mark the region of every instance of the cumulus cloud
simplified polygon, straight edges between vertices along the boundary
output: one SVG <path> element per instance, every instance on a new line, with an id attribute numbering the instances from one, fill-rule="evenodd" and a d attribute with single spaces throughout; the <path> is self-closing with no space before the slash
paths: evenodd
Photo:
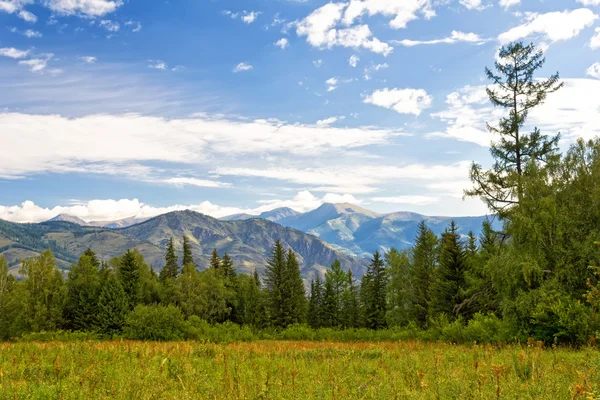
<path id="1" fill-rule="evenodd" d="M 599 49 L 600 47 L 600 27 L 599 27 L 595 29 L 595 34 L 590 40 L 589 45 L 591 49 Z"/>
<path id="2" fill-rule="evenodd" d="M 376 53 L 382 54 L 387 57 L 393 50 L 390 45 L 374 37 L 368 25 L 361 25 L 345 28 L 335 28 L 342 20 L 343 12 L 348 3 L 329 3 L 316 10 L 304 19 L 296 24 L 296 33 L 300 36 L 306 36 L 308 43 L 315 47 L 322 48 L 332 48 L 336 46 L 352 48 L 364 48 Z"/>
<path id="3" fill-rule="evenodd" d="M 481 10 L 485 8 L 482 4 L 482 0 L 460 0 L 460 4 L 462 5 L 468 9 L 477 10 Z"/>
<path id="4" fill-rule="evenodd" d="M 275 42 L 275 46 L 279 47 L 282 49 L 284 49 L 289 46 L 289 40 L 286 38 L 282 38 Z"/>
<path id="5" fill-rule="evenodd" d="M 412 114 L 417 116 L 421 114 L 422 111 L 430 107 L 433 99 L 424 89 L 396 89 L 398 88 L 391 89 L 385 88 L 374 92 L 364 100 L 364 103 L 372 104 L 378 106 L 393 110 L 402 114 Z"/>
<path id="6" fill-rule="evenodd" d="M 521 0 L 500 0 L 499 3 L 499 5 L 505 9 L 507 9 L 513 6 L 520 4 Z"/>
<path id="7" fill-rule="evenodd" d="M 593 77 L 597 79 L 600 79 L 600 62 L 599 62 L 592 64 L 586 71 L 586 75 Z"/>
<path id="8" fill-rule="evenodd" d="M 140 22 L 136 22 L 131 20 L 127 21 L 126 21 L 124 25 L 127 26 L 134 26 L 134 29 L 133 27 L 132 32 L 136 33 L 141 31 L 142 29 L 142 25 Z"/>
<path id="9" fill-rule="evenodd" d="M 410 40 L 392 41 L 392 43 L 399 44 L 406 47 L 410 47 L 420 45 L 446 44 L 454 44 L 459 42 L 463 42 L 481 45 L 489 40 L 481 38 L 478 34 L 472 33 L 466 33 L 458 31 L 452 31 L 450 36 L 442 39 L 438 39 L 426 41 Z"/>
<path id="10" fill-rule="evenodd" d="M 389 24 L 391 28 L 396 29 L 405 28 L 408 22 L 417 19 L 419 14 L 428 19 L 436 15 L 433 11 L 431 1 L 427 0 L 351 0 L 344 14 L 344 24 L 349 25 L 366 13 L 370 16 L 381 15 L 392 18 Z"/>
<path id="11" fill-rule="evenodd" d="M 24 58 L 28 56 L 30 51 L 28 50 L 19 50 L 15 48 L 0 48 L 0 56 L 3 56 L 11 58 L 16 59 Z"/>
<path id="12" fill-rule="evenodd" d="M 31 72 L 40 72 L 45 70 L 48 65 L 49 61 L 54 57 L 54 54 L 48 53 L 50 54 L 45 54 L 37 58 L 27 59 L 29 60 L 23 60 L 19 61 L 19 65 L 25 66 L 29 68 Z M 55 72 L 59 72 L 59 70 L 52 70 Z"/>
<path id="13" fill-rule="evenodd" d="M 123 5 L 123 1 L 119 0 L 43 0 L 42 3 L 51 10 L 58 14 L 71 15 L 79 15 L 87 17 L 100 17 L 114 12 L 118 8 Z"/>
<path id="14" fill-rule="evenodd" d="M 260 201 L 258 206 L 253 208 L 245 208 L 221 206 L 207 201 L 191 205 L 173 205 L 165 207 L 158 207 L 146 204 L 137 199 L 125 199 L 115 200 L 111 199 L 74 202 L 74 204 L 58 206 L 51 208 L 40 207 L 31 201 L 25 201 L 19 205 L 9 206 L 0 206 L 0 219 L 21 223 L 43 222 L 60 214 L 68 214 L 79 218 L 87 222 L 96 221 L 113 221 L 131 217 L 138 218 L 151 218 L 161 214 L 175 211 L 190 210 L 198 212 L 217 218 L 239 213 L 244 213 L 255 215 L 281 207 L 289 207 L 300 212 L 305 212 L 316 208 L 325 203 L 361 203 L 354 196 L 347 194 L 328 193 L 321 197 L 317 197 L 308 191 L 300 191 L 291 199 L 273 199 Z"/>
<path id="15" fill-rule="evenodd" d="M 150 63 L 147 68 L 154 69 L 165 71 L 168 69 L 168 66 L 164 61 L 160 60 L 148 60 L 149 64 Z"/>
<path id="16" fill-rule="evenodd" d="M 90 56 L 80 56 L 79 59 L 87 64 L 92 64 L 96 63 L 97 59 L 96 57 Z"/>
<path id="17" fill-rule="evenodd" d="M 348 62 L 350 66 L 355 67 L 356 67 L 360 59 L 357 55 L 353 55 L 349 58 Z"/>
<path id="18" fill-rule="evenodd" d="M 600 99 L 588 95 L 600 91 L 600 80 L 586 79 L 564 79 L 565 85 L 560 91 L 550 94 L 544 104 L 532 110 L 529 116 L 525 129 L 531 129 L 535 126 L 539 127 L 544 134 L 553 135 L 560 132 L 564 143 L 569 143 L 579 137 L 587 139 L 600 135 Z M 494 125 L 499 118 L 505 115 L 505 111 L 494 107 L 490 104 L 485 91 L 485 86 L 467 86 L 456 92 L 449 94 L 446 101 L 447 109 L 431 115 L 448 124 L 445 132 L 436 132 L 431 135 L 451 138 L 484 146 L 489 146 L 491 140 L 498 139 L 487 132 L 486 127 L 486 121 Z"/>
<path id="19" fill-rule="evenodd" d="M 600 6 L 600 0 L 577 0 L 577 2 L 578 2 L 585 6 Z"/>
<path id="20" fill-rule="evenodd" d="M 253 66 L 247 63 L 243 62 L 239 63 L 233 70 L 234 73 L 242 72 L 252 70 L 253 68 Z"/>
<path id="21" fill-rule="evenodd" d="M 323 60 L 319 59 L 320 60 L 315 60 L 314 59 L 313 64 L 316 68 L 320 68 L 323 64 Z"/>
<path id="22" fill-rule="evenodd" d="M 39 173 L 52 173 L 83 172 L 103 174 L 122 174 L 127 172 L 133 175 L 146 177 L 153 171 L 142 163 L 154 161 L 192 165 L 205 163 L 208 157 L 217 155 L 265 155 L 292 154 L 314 156 L 332 151 L 339 152 L 371 145 L 387 143 L 390 139 L 401 134 L 399 131 L 369 128 L 337 128 L 325 126 L 290 124 L 275 120 L 242 121 L 205 116 L 186 119 L 169 119 L 137 115 L 93 115 L 77 118 L 68 118 L 57 115 L 37 115 L 14 113 L 0 113 L 0 125 L 11 129 L 0 129 L 0 177 L 16 178 Z"/>
<path id="23" fill-rule="evenodd" d="M 37 21 L 37 16 L 30 12 L 26 10 L 22 10 L 17 14 L 19 18 L 20 18 L 27 22 L 32 23 L 36 23 Z"/>
<path id="24" fill-rule="evenodd" d="M 530 13 L 526 14 L 524 23 L 505 32 L 499 35 L 498 40 L 503 44 L 525 38 L 535 34 L 543 35 L 548 40 L 552 42 L 570 39 L 577 36 L 582 30 L 592 25 L 598 16 L 588 9 L 584 8 L 580 9 L 551 12 L 543 14 L 535 13 Z"/>
<path id="25" fill-rule="evenodd" d="M 330 92 L 335 90 L 336 89 L 339 82 L 339 81 L 337 77 L 333 77 L 331 78 L 330 78 L 325 82 L 327 86 L 327 91 Z"/>
<path id="26" fill-rule="evenodd" d="M 252 11 L 248 12 L 244 11 L 244 13 L 241 18 L 241 19 L 244 23 L 249 24 L 253 23 L 261 13 Z"/>
<path id="27" fill-rule="evenodd" d="M 109 20 L 103 20 L 101 21 L 100 22 L 100 26 L 101 26 L 106 30 L 109 32 L 118 32 L 120 29 L 120 24 L 117 22 Z"/>
<path id="28" fill-rule="evenodd" d="M 25 6 L 29 4 L 33 3 L 33 0 L 0 0 L 0 11 L 2 11 L 6 12 L 10 14 L 14 13 L 20 10 Z"/>
<path id="29" fill-rule="evenodd" d="M 346 118 L 343 116 L 334 116 L 336 117 L 331 117 L 320 120 L 318 120 L 316 124 L 320 126 L 327 126 L 335 123 L 344 119 Z"/>

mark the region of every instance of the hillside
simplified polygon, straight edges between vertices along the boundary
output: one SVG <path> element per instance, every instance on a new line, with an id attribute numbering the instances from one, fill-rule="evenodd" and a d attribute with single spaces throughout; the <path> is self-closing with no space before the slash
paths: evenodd
<path id="1" fill-rule="evenodd" d="M 316 271 L 323 272 L 336 259 L 340 259 L 344 267 L 352 269 L 357 275 L 362 275 L 365 263 L 337 251 L 316 237 L 263 219 L 255 219 L 235 221 L 222 221 L 191 211 L 182 211 L 161 215 L 136 225 L 121 229 L 113 229 L 84 226 L 69 222 L 59 221 L 49 221 L 38 224 L 19 224 L 0 221 L 0 253 L 6 257 L 13 271 L 17 270 L 20 259 L 33 256 L 48 248 L 52 249 L 61 268 L 68 268 L 86 248 L 90 247 L 101 257 L 106 260 L 123 253 L 130 248 L 138 248 L 148 263 L 158 270 L 162 267 L 164 249 L 169 238 L 174 237 L 177 248 L 181 249 L 182 235 L 187 235 L 191 240 L 196 262 L 201 266 L 207 266 L 211 251 L 215 248 L 221 253 L 228 252 L 232 257 L 239 271 L 250 272 L 255 268 L 262 272 L 275 241 L 280 238 L 286 247 L 291 247 L 298 255 L 304 278 L 312 277 Z"/>

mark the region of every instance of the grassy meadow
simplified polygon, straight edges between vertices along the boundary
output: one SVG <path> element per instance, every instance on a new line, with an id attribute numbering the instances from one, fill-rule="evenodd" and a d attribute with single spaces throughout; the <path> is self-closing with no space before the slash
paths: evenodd
<path id="1" fill-rule="evenodd" d="M 192 342 L 79 341 L 74 342 L 0 343 L 0 399 L 310 399 L 598 399 L 600 395 L 600 355 L 596 349 L 586 348 L 575 350 L 567 348 L 545 349 L 533 342 L 528 346 L 455 345 L 417 341 L 340 343 L 334 342 L 264 341 L 224 344 L 207 344 Z"/>

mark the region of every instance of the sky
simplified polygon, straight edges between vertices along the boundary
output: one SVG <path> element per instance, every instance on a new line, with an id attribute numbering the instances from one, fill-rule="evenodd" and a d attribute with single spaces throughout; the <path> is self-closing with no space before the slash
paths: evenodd
<path id="1" fill-rule="evenodd" d="M 513 41 L 532 42 L 545 51 L 547 62 L 537 77 L 543 78 L 558 71 L 565 86 L 530 115 L 527 128 L 539 127 L 546 135 L 561 133 L 561 149 L 566 150 L 578 137 L 593 138 L 600 133 L 600 0 L 351 0 L 345 1 L 307 0 L 0 0 L 0 219 L 18 222 L 41 222 L 63 212 L 87 220 L 113 220 L 132 216 L 147 217 L 174 210 L 191 209 L 217 217 L 240 212 L 255 214 L 282 206 L 306 212 L 324 203 L 350 202 L 378 212 L 413 211 L 429 215 L 463 216 L 487 214 L 485 206 L 477 199 L 463 200 L 463 190 L 470 187 L 468 172 L 471 161 L 490 166 L 488 123 L 495 123 L 504 113 L 490 104 L 485 93 L 485 67 L 493 67 L 499 48 Z"/>

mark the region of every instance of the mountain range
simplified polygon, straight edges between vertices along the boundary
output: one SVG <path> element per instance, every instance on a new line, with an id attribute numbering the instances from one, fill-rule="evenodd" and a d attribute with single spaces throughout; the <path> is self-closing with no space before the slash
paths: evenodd
<path id="1" fill-rule="evenodd" d="M 216 248 L 221 255 L 226 252 L 232 257 L 238 271 L 250 273 L 256 268 L 259 272 L 263 271 L 276 240 L 280 239 L 285 247 L 293 249 L 297 254 L 304 278 L 311 278 L 318 272 L 322 274 L 334 260 L 339 259 L 343 266 L 359 276 L 365 271 L 366 263 L 339 251 L 313 235 L 263 219 L 250 219 L 234 221 L 223 221 L 192 211 L 179 211 L 165 214 L 125 228 L 115 229 L 77 224 L 73 219 L 66 221 L 62 218 L 35 224 L 18 224 L 0 220 L 0 254 L 6 257 L 13 273 L 17 272 L 20 260 L 38 255 L 49 247 L 56 256 L 58 267 L 67 270 L 89 246 L 104 260 L 123 254 L 128 249 L 137 248 L 144 256 L 147 263 L 157 270 L 162 268 L 165 248 L 170 236 L 174 239 L 176 248 L 181 250 L 184 234 L 190 239 L 196 263 L 202 268 L 208 265 L 211 252 Z"/>
<path id="2" fill-rule="evenodd" d="M 327 203 L 314 210 L 304 213 L 300 213 L 288 208 L 280 208 L 255 216 L 244 214 L 238 214 L 221 218 L 226 221 L 259 218 L 276 222 L 281 225 L 299 230 L 316 236 L 343 252 L 356 257 L 368 257 L 376 251 L 385 252 L 394 247 L 398 249 L 406 249 L 413 245 L 419 223 L 424 220 L 429 228 L 439 235 L 447 228 L 451 220 L 455 221 L 459 228 L 459 233 L 466 235 L 470 230 L 476 234 L 480 232 L 485 216 L 461 217 L 427 216 L 411 212 L 377 213 L 353 204 L 331 204 Z M 495 227 L 499 228 L 498 221 L 492 221 Z"/>

